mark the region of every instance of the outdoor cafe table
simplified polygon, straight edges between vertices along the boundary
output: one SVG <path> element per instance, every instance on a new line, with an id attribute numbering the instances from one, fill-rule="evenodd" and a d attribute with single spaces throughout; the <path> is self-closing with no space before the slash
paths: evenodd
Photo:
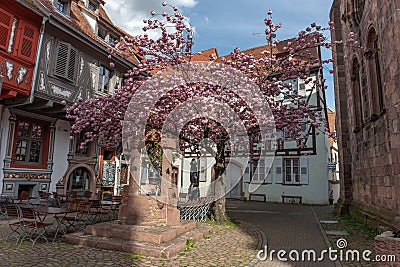
<path id="1" fill-rule="evenodd" d="M 54 215 L 53 217 L 54 219 L 52 223 L 56 226 L 56 229 L 53 240 L 53 243 L 56 238 L 59 232 L 60 233 L 66 234 L 66 233 L 62 228 L 63 223 L 64 225 L 64 220 L 67 215 L 67 214 L 77 212 L 77 210 L 73 210 L 65 208 L 51 207 L 35 207 L 34 210 L 36 212 L 40 215 L 39 218 L 42 222 L 46 219 L 47 215 Z"/>

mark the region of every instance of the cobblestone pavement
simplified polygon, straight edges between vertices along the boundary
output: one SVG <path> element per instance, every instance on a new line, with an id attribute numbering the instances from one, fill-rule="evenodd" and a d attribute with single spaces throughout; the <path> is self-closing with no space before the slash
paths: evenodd
<path id="1" fill-rule="evenodd" d="M 57 239 L 55 243 L 46 243 L 42 240 L 38 241 L 32 249 L 31 241 L 24 241 L 22 245 L 15 245 L 15 239 L 5 242 L 5 238 L 9 232 L 7 222 L 3 220 L 0 224 L 0 266 L 14 267 L 33 266 L 37 267 L 52 266 L 68 266 L 72 267 L 85 266 L 136 266 L 140 267 L 153 266 L 213 266 L 218 267 L 229 266 L 247 266 L 254 259 L 257 252 L 261 246 L 261 233 L 251 225 L 244 222 L 238 225 L 234 224 L 229 224 L 224 226 L 214 225 L 209 233 L 205 234 L 201 240 L 187 244 L 187 250 L 168 260 L 148 257 L 139 253 L 125 253 L 117 251 L 103 250 L 92 248 L 81 247 L 63 242 L 63 239 Z"/>
<path id="2" fill-rule="evenodd" d="M 227 201 L 228 214 L 232 219 L 241 221 L 239 225 L 231 224 L 223 226 L 213 225 L 212 230 L 193 244 L 187 244 L 189 249 L 168 260 L 148 257 L 139 253 L 123 253 L 123 252 L 81 247 L 64 242 L 61 238 L 54 243 L 46 243 L 41 240 L 32 248 L 30 241 L 24 241 L 22 245 L 16 245 L 14 240 L 4 242 L 9 230 L 6 220 L 0 220 L 0 265 L 9 267 L 18 266 L 124 266 L 178 266 L 213 266 L 217 267 L 230 266 L 294 266 L 374 266 L 374 264 L 363 262 L 332 262 L 327 260 L 320 262 L 284 262 L 277 260 L 275 252 L 274 261 L 256 261 L 256 254 L 264 244 L 268 244 L 268 251 L 282 249 L 286 251 L 294 250 L 301 251 L 305 249 L 312 249 L 319 253 L 330 246 L 336 249 L 336 242 L 339 236 L 328 236 L 324 235 L 324 230 L 347 230 L 350 235 L 345 237 L 348 242 L 348 249 L 357 249 L 361 251 L 368 249 L 373 250 L 373 232 L 351 219 L 334 214 L 332 206 L 315 206 L 253 202 Z M 339 225 L 320 225 L 319 220 L 339 220 Z"/>
<path id="3" fill-rule="evenodd" d="M 272 258 L 273 260 L 268 259 L 264 261 L 260 261 L 256 266 L 322 266 L 341 266 L 339 262 L 335 262 L 329 261 L 328 257 L 324 257 L 324 261 L 301 261 L 301 253 L 305 250 L 315 250 L 317 259 L 321 254 L 322 250 L 328 249 L 328 245 L 321 230 L 319 222 L 313 211 L 313 207 L 308 205 L 283 204 L 277 203 L 253 202 L 229 201 L 227 206 L 228 214 L 231 218 L 246 221 L 256 226 L 265 232 L 267 237 L 268 255 L 272 250 L 276 251 Z M 299 252 L 300 261 L 290 261 L 288 254 L 291 250 L 295 250 Z M 277 252 L 284 249 L 287 253 L 284 257 L 288 258 L 288 262 L 277 260 Z"/>

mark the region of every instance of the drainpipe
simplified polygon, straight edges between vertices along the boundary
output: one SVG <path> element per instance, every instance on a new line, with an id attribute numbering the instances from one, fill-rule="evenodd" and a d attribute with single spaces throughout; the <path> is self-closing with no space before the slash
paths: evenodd
<path id="1" fill-rule="evenodd" d="M 23 105 L 32 104 L 34 99 L 35 84 L 36 84 L 39 67 L 40 55 L 42 50 L 42 46 L 44 35 L 45 24 L 50 19 L 47 17 L 43 17 L 41 31 L 39 38 L 37 53 L 35 61 L 35 66 L 32 79 L 31 90 L 30 95 L 28 100 L 23 103 L 19 104 L 11 105 L 8 107 L 10 108 Z"/>
<path id="2" fill-rule="evenodd" d="M 35 65 L 34 76 L 32 81 L 31 92 L 29 99 L 29 104 L 31 104 L 33 102 L 34 98 L 34 90 L 38 74 L 39 64 L 43 41 L 44 35 L 45 26 L 46 22 L 50 19 L 47 17 L 43 17 L 42 24 L 41 33 L 39 39 L 38 49 L 36 58 Z"/>

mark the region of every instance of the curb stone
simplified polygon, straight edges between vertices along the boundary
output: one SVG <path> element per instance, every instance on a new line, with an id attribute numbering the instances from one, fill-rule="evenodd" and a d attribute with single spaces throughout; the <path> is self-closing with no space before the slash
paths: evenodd
<path id="1" fill-rule="evenodd" d="M 257 248 L 261 250 L 262 249 L 267 245 L 268 241 L 266 234 L 258 227 L 243 221 L 238 221 L 242 224 L 240 225 L 245 225 L 250 228 L 257 233 L 258 239 Z M 256 255 L 250 262 L 247 266 L 250 267 L 252 267 L 256 265 L 260 261 Z"/>
<path id="2" fill-rule="evenodd" d="M 311 205 L 311 209 L 313 213 L 315 219 L 318 225 L 322 235 L 325 243 L 328 249 L 331 245 L 324 229 L 313 207 Z M 343 267 L 342 263 L 338 260 L 337 259 L 334 263 L 336 267 Z"/>

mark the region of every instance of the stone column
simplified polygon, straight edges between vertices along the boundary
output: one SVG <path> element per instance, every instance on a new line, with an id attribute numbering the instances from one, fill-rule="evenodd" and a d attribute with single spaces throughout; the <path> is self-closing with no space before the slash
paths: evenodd
<path id="1" fill-rule="evenodd" d="M 172 149 L 176 148 L 175 140 L 171 139 L 164 139 L 163 147 L 162 174 L 161 191 L 162 199 L 165 199 L 166 205 L 166 225 L 180 225 L 180 212 L 177 208 L 177 203 L 178 195 L 177 186 L 172 183 L 171 175 L 172 173 Z"/>
<path id="2" fill-rule="evenodd" d="M 140 214 L 138 214 L 140 211 L 135 203 L 135 197 L 139 196 L 140 171 L 141 155 L 139 149 L 134 149 L 131 155 L 130 164 L 131 164 L 130 171 L 129 181 L 129 185 L 127 189 L 128 193 L 127 194 L 127 198 L 126 223 L 132 225 L 137 224 L 138 218 Z"/>

